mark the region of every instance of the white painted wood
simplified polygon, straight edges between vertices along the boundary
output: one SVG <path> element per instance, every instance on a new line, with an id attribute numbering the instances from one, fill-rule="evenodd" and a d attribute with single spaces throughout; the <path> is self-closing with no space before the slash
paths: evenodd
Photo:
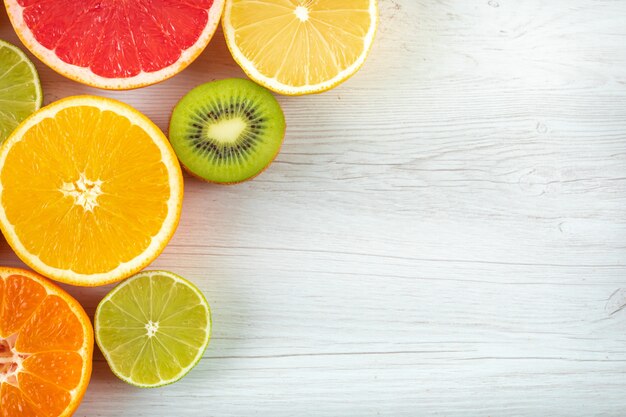
<path id="1" fill-rule="evenodd" d="M 626 410 L 626 271 L 626 2 L 619 0 L 380 0 L 381 25 L 372 55 L 359 75 L 335 90 L 315 97 L 281 98 L 289 123 L 286 144 L 275 165 L 251 183 L 228 187 L 211 186 L 187 177 L 184 213 L 176 238 L 152 267 L 175 271 L 195 281 L 206 293 L 214 311 L 214 337 L 204 359 L 184 380 L 167 388 L 145 391 L 130 387 L 114 378 L 98 353 L 92 383 L 77 416 L 333 416 L 624 416 Z M 180 75 L 160 85 L 130 92 L 105 93 L 65 80 L 39 64 L 47 102 L 72 94 L 97 93 L 118 98 L 141 109 L 165 129 L 171 107 L 191 87 L 209 80 L 243 75 L 229 56 L 220 33 L 197 62 Z M 70 289 L 91 311 L 107 289 Z M 15 40 L 5 16 L 0 17 L 0 37 Z M 20 263 L 2 244 L 0 260 L 13 266 Z"/>

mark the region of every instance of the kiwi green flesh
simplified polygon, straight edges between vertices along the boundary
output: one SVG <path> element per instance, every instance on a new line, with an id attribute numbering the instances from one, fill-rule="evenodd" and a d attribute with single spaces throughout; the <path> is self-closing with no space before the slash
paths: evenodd
<path id="1" fill-rule="evenodd" d="M 285 134 L 285 122 L 284 115 L 277 100 L 267 89 L 245 79 L 227 79 L 204 84 L 195 88 L 182 98 L 173 111 L 170 123 L 169 134 L 172 146 L 182 164 L 190 173 L 207 181 L 218 183 L 237 183 L 255 177 L 271 163 L 280 149 Z"/>

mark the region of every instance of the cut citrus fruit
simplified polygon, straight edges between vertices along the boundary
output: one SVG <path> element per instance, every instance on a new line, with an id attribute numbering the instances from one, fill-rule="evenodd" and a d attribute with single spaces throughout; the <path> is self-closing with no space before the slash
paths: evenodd
<path id="1" fill-rule="evenodd" d="M 70 416 L 78 406 L 85 392 L 91 375 L 93 346 L 93 331 L 90 320 L 78 302 L 64 291 L 37 274 L 16 268 L 0 268 L 0 416 L 5 417 L 33 417 L 44 416 L 51 417 Z"/>
<path id="2" fill-rule="evenodd" d="M 233 56 L 250 78 L 276 92 L 289 95 L 298 95 L 322 92 L 334 87 L 356 73 L 365 61 L 374 39 L 377 23 L 377 0 L 226 0 L 223 23 L 226 40 Z"/>
<path id="3" fill-rule="evenodd" d="M 189 372 L 200 360 L 209 342 L 211 329 L 210 308 L 202 292 L 190 282 L 172 273 L 163 271 L 144 271 L 117 285 L 98 305 L 95 315 L 95 325 L 96 341 L 114 374 L 127 383 L 146 388 L 156 387 L 176 382 Z"/>
<path id="4" fill-rule="evenodd" d="M 92 96 L 78 96 L 60 100 L 38 111 L 23 122 L 0 148 L 0 226 L 8 242 L 22 260 L 43 275 L 59 281 L 76 285 L 93 286 L 118 281 L 140 270 L 159 255 L 175 231 L 180 215 L 183 192 L 182 174 L 176 157 L 163 133 L 148 119 L 130 106 L 114 100 Z"/>
<path id="5" fill-rule="evenodd" d="M 2 143 L 21 121 L 41 107 L 42 101 L 42 93 L 38 74 L 33 64 L 19 48 L 4 41 L 0 40 L 0 143 Z"/>
<path id="6" fill-rule="evenodd" d="M 67 77 L 92 86 L 108 89 L 131 89 L 159 82 L 175 75 L 191 63 L 204 49 L 214 34 L 223 9 L 224 0 L 140 0 L 130 1 L 108 0 L 5 0 L 9 17 L 19 37 L 31 52 L 54 70 Z"/>

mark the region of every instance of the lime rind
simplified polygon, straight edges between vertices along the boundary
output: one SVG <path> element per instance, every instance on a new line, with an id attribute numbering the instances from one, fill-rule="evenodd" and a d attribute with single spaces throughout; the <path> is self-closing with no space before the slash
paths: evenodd
<path id="1" fill-rule="evenodd" d="M 39 75 L 34 65 L 24 52 L 14 45 L 0 39 L 0 144 L 4 141 L 21 122 L 34 112 L 41 108 L 43 97 Z"/>
<path id="2" fill-rule="evenodd" d="M 117 377 L 132 385 L 144 388 L 160 387 L 176 382 L 186 375 L 201 359 L 209 343 L 212 326 L 210 308 L 203 293 L 194 285 L 178 275 L 164 271 L 144 271 L 119 284 L 99 303 L 95 315 L 95 328 L 96 342 L 100 348 L 112 371 Z M 152 338 L 148 336 L 150 323 L 160 323 Z M 189 299 L 195 300 L 195 304 L 189 305 Z"/>

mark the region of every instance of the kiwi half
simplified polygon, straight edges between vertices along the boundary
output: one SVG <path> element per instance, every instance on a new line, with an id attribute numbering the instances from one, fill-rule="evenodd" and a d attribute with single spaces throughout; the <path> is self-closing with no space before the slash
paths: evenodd
<path id="1" fill-rule="evenodd" d="M 170 122 L 169 133 L 170 142 L 184 168 L 193 175 L 210 182 L 228 184 L 242 182 L 255 177 L 271 164 L 278 153 L 282 144 L 286 126 L 283 112 L 274 96 L 266 89 L 248 80 L 234 78 L 206 83 L 195 88 L 182 98 L 173 111 Z"/>

